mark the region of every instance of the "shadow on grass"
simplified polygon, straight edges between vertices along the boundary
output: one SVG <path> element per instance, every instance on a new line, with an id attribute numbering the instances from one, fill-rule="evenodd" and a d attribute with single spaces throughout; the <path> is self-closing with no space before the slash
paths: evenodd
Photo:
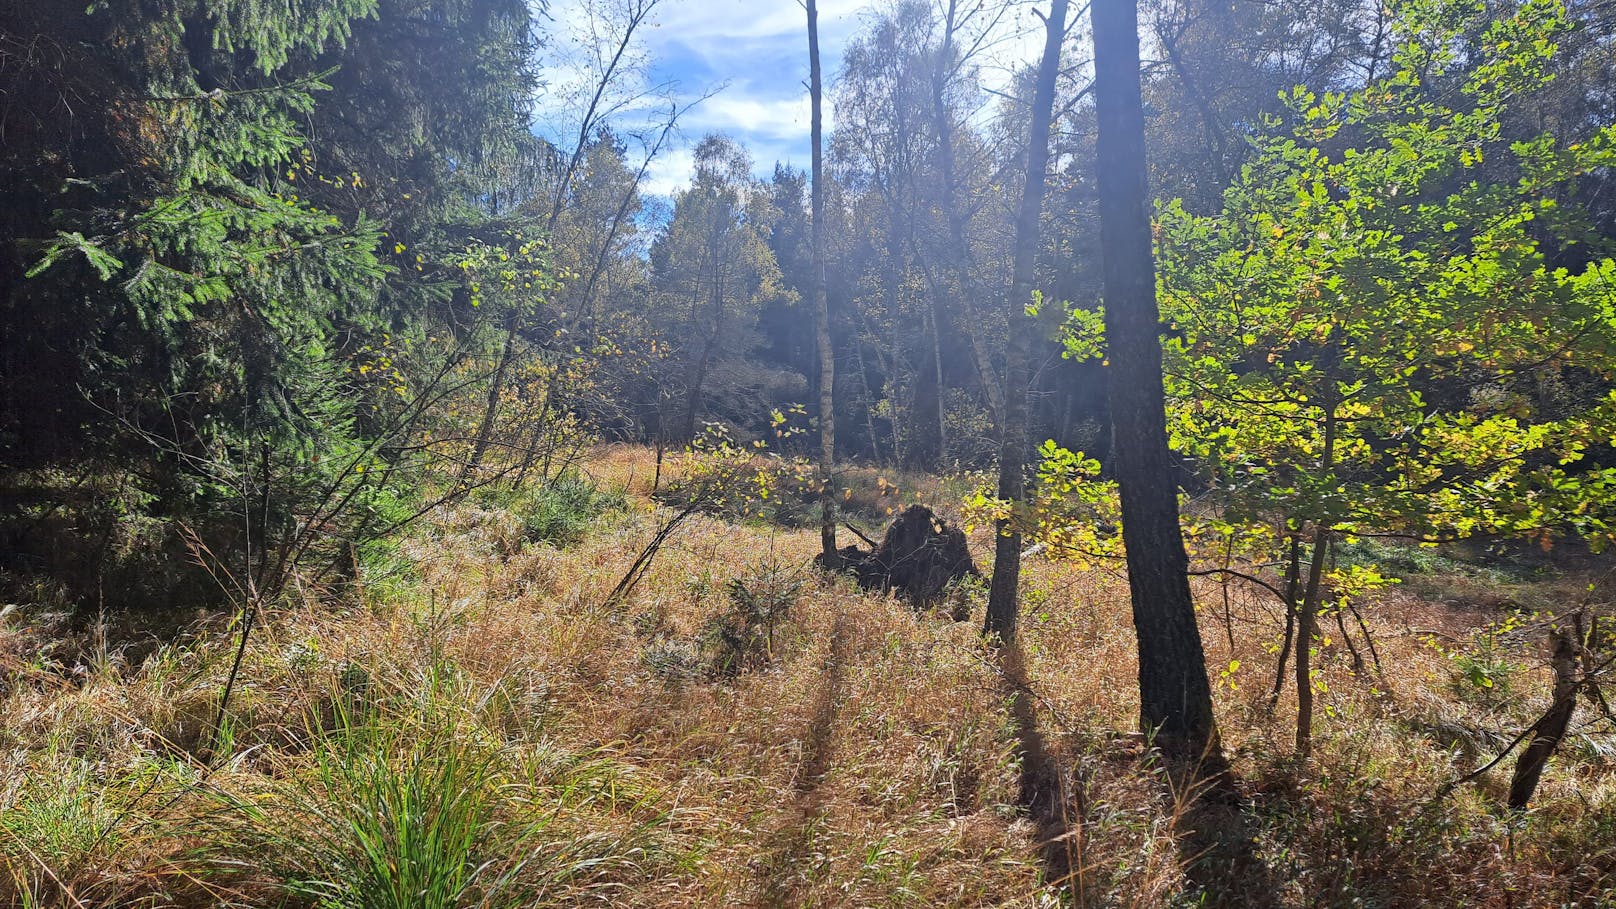
<path id="1" fill-rule="evenodd" d="M 1281 885 L 1258 851 L 1250 802 L 1241 794 L 1241 785 L 1221 755 L 1177 758 L 1154 747 L 1138 754 L 1142 771 L 1155 764 L 1172 813 L 1169 822 L 1191 905 L 1259 909 L 1278 905 Z M 1075 906 L 1097 905 L 1105 896 L 1086 892 L 1091 869 L 1085 854 L 1087 807 L 1082 788 L 1052 753 L 1037 723 L 1037 696 L 1030 686 L 1020 646 L 1012 642 L 998 650 L 998 667 L 1021 760 L 1019 802 L 1034 825 L 1047 883 L 1067 893 Z"/>
<path id="2" fill-rule="evenodd" d="M 1251 801 L 1241 792 L 1241 782 L 1218 756 L 1213 768 L 1208 762 L 1184 763 L 1165 774 L 1173 790 L 1179 861 L 1197 906 L 1263 909 L 1281 906 L 1282 883 L 1259 852 Z"/>
<path id="3" fill-rule="evenodd" d="M 1018 644 L 1013 641 L 999 648 L 999 673 L 1021 760 L 1018 801 L 1035 825 L 1035 837 L 1039 844 L 1047 882 L 1064 888 L 1073 880 L 1076 870 L 1082 867 L 1081 846 L 1082 806 L 1076 803 L 1066 777 L 1050 755 L 1037 721 L 1035 697 L 1028 681 L 1023 654 Z"/>
<path id="4" fill-rule="evenodd" d="M 801 889 L 809 881 L 802 868 L 813 852 L 813 839 L 823 811 L 820 787 L 831 768 L 834 755 L 834 738 L 843 688 L 848 651 L 847 614 L 838 610 L 831 630 L 829 651 L 802 747 L 803 759 L 794 783 L 792 800 L 784 811 L 782 824 L 772 836 L 765 850 L 767 857 L 761 864 L 762 882 L 754 904 L 760 907 L 781 907 L 801 903 Z"/>

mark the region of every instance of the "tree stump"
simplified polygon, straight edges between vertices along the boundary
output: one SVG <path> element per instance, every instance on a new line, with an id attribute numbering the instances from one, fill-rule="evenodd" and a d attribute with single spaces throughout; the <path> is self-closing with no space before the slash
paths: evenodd
<path id="1" fill-rule="evenodd" d="M 932 608 L 945 598 L 952 584 L 962 579 L 982 577 L 970 555 L 963 531 L 938 517 L 925 505 L 911 505 L 898 514 L 887 529 L 881 543 L 871 550 L 849 545 L 837 551 L 838 565 L 828 565 L 823 553 L 815 558 L 815 564 L 822 568 L 835 568 L 853 575 L 865 590 L 896 591 L 918 609 Z M 954 607 L 954 618 L 962 620 L 968 617 L 968 607 L 962 600 Z"/>

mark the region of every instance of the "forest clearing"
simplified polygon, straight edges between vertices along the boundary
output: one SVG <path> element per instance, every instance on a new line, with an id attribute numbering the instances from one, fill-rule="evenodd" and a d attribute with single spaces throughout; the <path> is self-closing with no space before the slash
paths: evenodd
<path id="1" fill-rule="evenodd" d="M 42 907 L 429 909 L 548 907 L 1616 907 L 1616 3 L 1605 0 L 242 0 L 0 0 L 0 905 Z"/>
<path id="2" fill-rule="evenodd" d="M 1077 905 L 1174 906 L 1209 884 L 1233 905 L 1564 905 L 1609 885 L 1616 845 L 1610 835 L 1609 732 L 1569 743 L 1543 783 L 1529 821 L 1500 814 L 1509 767 L 1453 788 L 1547 708 L 1551 679 L 1540 668 L 1502 656 L 1531 629 L 1500 630 L 1501 596 L 1551 603 L 1578 593 L 1552 581 L 1508 581 L 1450 563 L 1419 577 L 1425 596 L 1395 590 L 1364 609 L 1382 668 L 1360 679 L 1339 641 L 1320 648 L 1324 708 L 1313 765 L 1300 768 L 1268 706 L 1280 607 L 1240 585 L 1229 591 L 1232 641 L 1223 632 L 1221 583 L 1199 582 L 1209 666 L 1230 668 L 1215 689 L 1219 720 L 1242 808 L 1181 791 L 1130 728 L 1137 709 L 1126 583 L 1115 571 L 1029 558 L 1022 652 L 1032 714 L 1065 803 L 1055 843 L 1026 816 L 1013 681 L 974 625 L 811 573 L 813 530 L 702 514 L 668 539 L 630 599 L 602 605 L 660 521 L 648 494 L 654 453 L 621 446 L 596 452 L 583 466 L 592 483 L 620 495 L 566 548 L 533 539 L 523 503 L 445 510 L 399 544 L 396 575 L 369 580 L 344 609 L 301 596 L 267 614 L 242 663 L 225 742 L 212 741 L 207 726 L 232 659 L 235 629 L 221 620 L 145 656 L 105 651 L 65 683 L 51 664 L 8 665 L 6 821 L 12 898 L 68 892 L 86 905 L 274 904 L 285 889 L 345 905 L 372 905 L 389 863 L 422 862 L 419 881 L 460 862 L 463 876 L 440 881 L 491 901 L 525 905 L 1054 906 L 1050 868 L 1064 873 Z M 726 640 L 744 591 L 777 607 L 764 640 Z M 96 654 L 93 640 L 45 645 L 10 630 L 7 661 L 27 653 Z M 404 905 L 464 905 L 468 893 L 445 893 Z M 991 543 L 991 529 L 972 534 L 978 560 Z"/>

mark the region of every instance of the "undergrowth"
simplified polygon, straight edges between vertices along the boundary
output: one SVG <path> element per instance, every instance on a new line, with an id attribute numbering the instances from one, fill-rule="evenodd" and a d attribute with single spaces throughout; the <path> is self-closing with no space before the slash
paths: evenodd
<path id="1" fill-rule="evenodd" d="M 1135 668 L 1126 579 L 1107 569 L 1029 558 L 1021 639 L 1034 717 L 1065 798 L 1061 833 L 1051 842 L 1022 805 L 1022 742 L 1011 712 L 1013 682 L 969 623 L 953 623 L 804 569 L 819 543 L 813 532 L 697 514 L 668 539 L 630 596 L 609 605 L 609 594 L 669 513 L 650 499 L 650 453 L 613 447 L 590 459 L 588 484 L 442 512 L 397 545 L 377 573 L 408 564 L 408 584 L 365 579 L 339 603 L 305 592 L 270 609 L 247 647 L 225 737 L 209 728 L 233 654 L 231 626 L 212 622 L 140 655 L 112 640 L 98 660 L 56 649 L 44 660 L 26 608 L 0 615 L 0 906 L 636 907 L 1477 906 L 1604 906 L 1616 898 L 1616 771 L 1601 722 L 1585 722 L 1552 763 L 1530 813 L 1502 809 L 1503 772 L 1456 786 L 1544 710 L 1548 685 L 1528 627 L 1395 592 L 1364 612 L 1380 647 L 1382 671 L 1361 679 L 1338 647 L 1320 646 L 1315 757 L 1303 767 L 1290 755 L 1290 690 L 1268 711 L 1277 614 L 1256 592 L 1199 582 L 1209 666 L 1226 668 L 1216 698 L 1235 794 L 1211 800 L 1177 786 L 1135 727 Z M 533 546 L 527 520 L 548 500 L 570 531 Z M 587 519 L 599 489 L 626 491 Z M 971 538 L 979 559 L 991 544 L 991 528 Z"/>
<path id="2" fill-rule="evenodd" d="M 600 487 L 579 475 L 568 473 L 544 485 L 527 501 L 514 506 L 521 517 L 529 540 L 561 546 L 573 545 L 579 541 L 592 522 L 603 512 L 625 507 L 625 499 L 620 492 L 603 491 Z"/>

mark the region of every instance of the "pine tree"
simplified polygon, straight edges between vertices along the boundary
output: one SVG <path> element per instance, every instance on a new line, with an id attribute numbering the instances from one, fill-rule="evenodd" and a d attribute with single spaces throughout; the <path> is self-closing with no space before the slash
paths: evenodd
<path id="1" fill-rule="evenodd" d="M 5 60 L 9 121 L 23 125 L 5 137 L 0 205 L 8 239 L 0 256 L 0 319 L 17 328 L 0 339 L 0 469 L 59 468 L 89 477 L 119 473 L 135 512 L 190 528 L 215 553 L 254 575 L 302 554 L 299 534 L 334 517 L 319 501 L 335 494 L 358 526 L 385 527 L 387 506 L 403 492 L 391 455 L 400 421 L 419 415 L 404 361 L 455 291 L 434 266 L 467 240 L 480 187 L 468 179 L 473 145 L 498 152 L 520 131 L 524 71 L 490 81 L 492 67 L 531 53 L 528 13 L 521 4 L 378 3 L 374 0 L 312 0 L 306 3 L 44 2 L 7 6 L 3 31 L 49 51 Z M 401 33 L 418 37 L 419 71 L 398 74 L 386 52 Z M 400 236 L 405 222 L 436 238 L 435 256 Z M 437 57 L 464 52 L 475 55 L 448 79 Z M 439 125 L 433 118 L 457 109 L 469 120 Z M 399 127 L 389 132 L 360 121 L 371 114 Z M 393 93 L 366 97 L 383 82 Z"/>

